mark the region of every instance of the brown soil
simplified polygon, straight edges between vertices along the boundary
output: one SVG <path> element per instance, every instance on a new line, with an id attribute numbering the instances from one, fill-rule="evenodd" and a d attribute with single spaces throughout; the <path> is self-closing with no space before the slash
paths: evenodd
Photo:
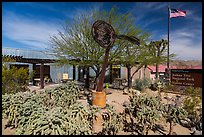
<path id="1" fill-rule="evenodd" d="M 8 127 L 5 129 L 5 127 L 7 120 L 6 119 L 2 119 L 2 135 L 15 135 L 15 129 L 14 128 L 12 129 Z"/>

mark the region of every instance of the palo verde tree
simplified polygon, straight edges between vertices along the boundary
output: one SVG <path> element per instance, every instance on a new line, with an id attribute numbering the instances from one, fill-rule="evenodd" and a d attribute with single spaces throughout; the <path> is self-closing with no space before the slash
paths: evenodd
<path id="1" fill-rule="evenodd" d="M 75 18 L 74 18 L 73 22 L 68 22 L 64 27 L 63 31 L 59 31 L 58 35 L 52 36 L 50 42 L 53 47 L 51 49 L 54 53 L 58 53 L 56 55 L 60 60 L 61 64 L 71 64 L 83 66 L 87 68 L 91 67 L 94 71 L 96 75 L 96 79 L 100 74 L 101 70 L 101 66 L 103 59 L 104 49 L 99 46 L 94 40 L 91 33 L 91 28 L 93 24 L 96 20 L 102 20 L 112 25 L 117 35 L 118 34 L 134 34 L 135 37 L 140 33 L 128 28 L 134 25 L 131 19 L 132 18 L 131 14 L 127 13 L 122 14 L 118 12 L 117 8 L 113 7 L 110 11 L 102 11 L 94 10 L 90 13 L 81 13 L 81 15 Z M 122 50 L 125 44 L 124 40 L 117 39 L 114 44 L 110 52 L 109 58 L 109 62 L 112 62 L 121 56 Z"/>

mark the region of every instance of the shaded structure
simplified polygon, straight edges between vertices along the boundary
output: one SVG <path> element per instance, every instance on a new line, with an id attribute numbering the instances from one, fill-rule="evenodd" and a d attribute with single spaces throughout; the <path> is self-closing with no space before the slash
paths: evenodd
<path id="1" fill-rule="evenodd" d="M 16 62 L 26 63 L 30 63 L 33 64 L 33 68 L 34 66 L 35 68 L 36 64 L 41 64 L 40 67 L 40 88 L 43 89 L 44 87 L 44 63 L 53 63 L 57 61 L 53 59 L 38 59 L 28 58 L 24 58 L 23 56 L 7 55 L 2 55 L 3 60 L 5 58 L 9 58 L 15 61 Z M 33 80 L 34 82 L 34 77 Z"/>
<path id="2" fill-rule="evenodd" d="M 75 80 L 76 76 L 75 77 L 76 68 L 74 65 L 72 70 L 66 66 L 60 67 L 54 65 L 58 60 L 54 53 L 49 53 L 45 51 L 24 50 L 20 49 L 8 48 L 3 48 L 2 51 L 2 58 L 3 60 L 7 58 L 14 60 L 10 62 L 9 61 L 9 66 L 16 66 L 20 67 L 20 66 L 24 67 L 25 66 L 29 68 L 29 72 L 30 70 L 34 70 L 37 71 L 37 74 L 34 74 L 33 78 L 32 76 L 32 81 L 34 85 L 36 84 L 36 80 L 37 78 L 40 84 L 40 88 L 43 89 L 44 87 L 44 78 L 53 76 L 55 83 L 56 81 L 56 77 L 57 79 L 61 76 L 61 72 L 64 73 L 68 72 L 73 71 L 73 80 Z"/>

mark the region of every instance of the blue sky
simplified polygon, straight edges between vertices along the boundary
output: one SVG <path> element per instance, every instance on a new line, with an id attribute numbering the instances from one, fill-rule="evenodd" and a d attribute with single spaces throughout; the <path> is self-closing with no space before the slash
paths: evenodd
<path id="1" fill-rule="evenodd" d="M 67 20 L 72 20 L 76 16 L 83 12 L 90 12 L 94 8 L 102 10 L 104 9 L 109 11 L 113 5 L 119 7 L 119 12 L 122 13 L 131 12 L 135 16 L 136 20 L 135 25 L 139 27 L 143 30 L 152 34 L 151 40 L 159 40 L 163 38 L 167 40 L 167 13 L 168 15 L 167 8 L 168 4 L 172 8 L 179 9 L 187 11 L 186 17 L 170 18 L 170 53 L 174 53 L 177 55 L 175 59 L 192 60 L 202 60 L 202 2 L 2 2 L 2 47 L 10 47 L 22 49 L 41 50 L 45 50 L 50 48 L 49 42 L 49 37 L 57 34 L 58 31 L 62 31 L 62 24 Z"/>

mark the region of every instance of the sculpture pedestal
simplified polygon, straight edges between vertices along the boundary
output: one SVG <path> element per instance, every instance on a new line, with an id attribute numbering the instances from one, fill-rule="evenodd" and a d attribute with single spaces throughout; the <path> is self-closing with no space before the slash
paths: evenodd
<path id="1" fill-rule="evenodd" d="M 96 92 L 94 89 L 92 92 L 92 105 L 94 105 L 98 106 L 102 108 L 105 108 L 106 106 L 106 92 L 104 91 L 100 92 Z"/>

